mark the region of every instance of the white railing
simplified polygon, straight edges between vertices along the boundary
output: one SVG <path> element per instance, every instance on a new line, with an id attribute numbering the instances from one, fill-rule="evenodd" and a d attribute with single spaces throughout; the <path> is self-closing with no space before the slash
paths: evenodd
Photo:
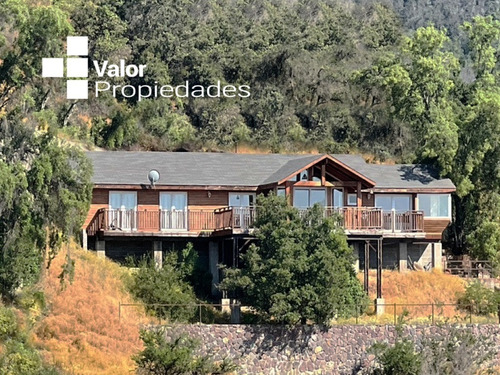
<path id="1" fill-rule="evenodd" d="M 180 230 L 187 230 L 188 226 L 188 213 L 187 209 L 185 210 L 172 210 L 160 210 L 160 230 L 169 230 L 173 229 Z"/>

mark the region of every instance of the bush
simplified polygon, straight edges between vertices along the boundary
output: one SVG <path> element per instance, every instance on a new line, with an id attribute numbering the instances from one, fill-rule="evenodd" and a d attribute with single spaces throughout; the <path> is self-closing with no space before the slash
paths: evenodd
<path id="1" fill-rule="evenodd" d="M 44 365 L 40 356 L 35 349 L 24 343 L 19 341 L 9 341 L 6 345 L 6 350 L 0 357 L 0 373 L 4 375 L 56 375 L 59 373 L 53 368 L 49 368 Z"/>
<path id="2" fill-rule="evenodd" d="M 421 374 L 422 360 L 421 355 L 417 353 L 413 342 L 407 339 L 403 339 L 397 341 L 392 347 L 385 343 L 376 343 L 370 350 L 376 357 L 381 366 L 381 368 L 373 370 L 372 374 L 389 375 L 417 375 Z"/>
<path id="3" fill-rule="evenodd" d="M 196 298 L 193 289 L 188 282 L 184 281 L 183 272 L 177 264 L 176 254 L 168 254 L 163 261 L 163 267 L 158 269 L 153 260 L 143 260 L 140 265 L 139 269 L 133 278 L 130 289 L 132 294 L 143 302 L 146 306 L 149 312 L 163 319 L 167 319 L 171 321 L 188 321 L 193 318 L 196 310 L 194 306 L 186 306 L 196 304 Z M 164 304 L 179 305 L 184 306 L 152 306 L 155 305 L 166 305 Z"/>
<path id="4" fill-rule="evenodd" d="M 230 361 L 225 359 L 218 363 L 214 362 L 207 356 L 196 355 L 195 353 L 200 343 L 186 336 L 181 336 L 170 341 L 166 338 L 166 333 L 164 329 L 151 331 L 141 331 L 141 337 L 145 346 L 144 350 L 137 355 L 133 357 L 139 369 L 138 373 L 144 375 L 197 374 L 224 374 L 236 370 L 236 366 Z"/>
<path id="5" fill-rule="evenodd" d="M 478 315 L 483 315 L 498 314 L 498 307 L 500 303 L 500 293 L 486 287 L 478 281 L 474 281 L 467 286 L 465 292 L 457 296 L 458 297 L 457 301 L 459 309 Z"/>
<path id="6" fill-rule="evenodd" d="M 11 309 L 0 305 L 0 340 L 3 341 L 17 337 L 19 334 L 19 329 L 16 317 L 14 311 Z"/>

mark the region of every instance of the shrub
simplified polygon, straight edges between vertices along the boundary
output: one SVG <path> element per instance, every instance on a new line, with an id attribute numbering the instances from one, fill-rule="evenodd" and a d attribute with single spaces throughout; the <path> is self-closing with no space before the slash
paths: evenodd
<path id="1" fill-rule="evenodd" d="M 486 287 L 478 281 L 474 281 L 467 286 L 465 292 L 457 296 L 458 297 L 457 302 L 460 309 L 476 315 L 486 315 L 498 313 L 498 307 L 500 303 L 500 293 Z"/>
<path id="2" fill-rule="evenodd" d="M 164 259 L 162 268 L 157 268 L 154 261 L 150 260 L 143 260 L 137 272 L 133 278 L 130 289 L 132 294 L 146 304 L 149 312 L 161 318 L 173 321 L 188 321 L 193 318 L 196 310 L 194 306 L 190 307 L 187 305 L 194 305 L 196 301 L 195 295 L 192 287 L 183 278 L 183 273 L 177 263 L 176 254 L 168 254 Z M 180 305 L 184 306 L 153 306 L 156 305 L 166 305 L 164 304 Z"/>
<path id="3" fill-rule="evenodd" d="M 403 339 L 397 341 L 392 347 L 385 343 L 377 343 L 373 345 L 370 351 L 376 356 L 381 366 L 381 368 L 373 370 L 372 374 L 389 375 L 417 375 L 421 374 L 422 360 L 421 355 L 417 353 L 413 342 L 407 339 Z"/>
<path id="4" fill-rule="evenodd" d="M 225 359 L 218 363 L 215 362 L 207 356 L 197 355 L 195 353 L 200 343 L 186 336 L 181 336 L 169 341 L 166 336 L 164 328 L 159 330 L 143 331 L 140 334 L 146 348 L 133 358 L 139 369 L 138 373 L 142 375 L 199 374 L 224 374 L 236 370 L 236 366 L 229 360 Z"/>
<path id="5" fill-rule="evenodd" d="M 6 345 L 6 349 L 0 357 L 0 373 L 4 375 L 56 375 L 59 373 L 53 368 L 49 368 L 44 365 L 40 356 L 35 349 L 24 343 L 19 341 L 9 341 Z"/>
<path id="6" fill-rule="evenodd" d="M 16 317 L 14 311 L 11 309 L 0 305 L 0 340 L 3 341 L 9 339 L 16 338 L 19 334 L 19 329 Z"/>

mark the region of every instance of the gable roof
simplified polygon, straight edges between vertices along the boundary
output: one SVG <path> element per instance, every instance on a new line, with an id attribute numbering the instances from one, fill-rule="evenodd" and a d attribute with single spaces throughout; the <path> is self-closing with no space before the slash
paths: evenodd
<path id="1" fill-rule="evenodd" d="M 385 189 L 447 189 L 454 190 L 454 184 L 448 179 L 438 179 L 434 173 L 422 166 L 410 165 L 385 165 L 367 164 L 361 156 L 341 154 L 333 155 L 236 154 L 232 153 L 177 152 L 155 152 L 105 151 L 86 152 L 92 162 L 94 170 L 93 183 L 97 185 L 149 185 L 147 174 L 152 168 L 160 172 L 160 179 L 157 185 L 176 186 L 230 186 L 253 187 L 274 184 L 287 179 L 292 175 L 326 158 L 344 168 L 349 169 L 360 178 L 368 182 L 370 186 L 374 185 L 374 190 Z"/>

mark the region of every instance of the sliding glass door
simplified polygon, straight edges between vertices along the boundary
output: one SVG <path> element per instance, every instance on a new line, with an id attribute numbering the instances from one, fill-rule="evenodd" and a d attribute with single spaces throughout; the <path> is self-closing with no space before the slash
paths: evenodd
<path id="1" fill-rule="evenodd" d="M 177 229 L 186 230 L 187 228 L 188 213 L 187 206 L 187 192 L 162 192 L 160 195 L 160 221 L 162 230 Z"/>

